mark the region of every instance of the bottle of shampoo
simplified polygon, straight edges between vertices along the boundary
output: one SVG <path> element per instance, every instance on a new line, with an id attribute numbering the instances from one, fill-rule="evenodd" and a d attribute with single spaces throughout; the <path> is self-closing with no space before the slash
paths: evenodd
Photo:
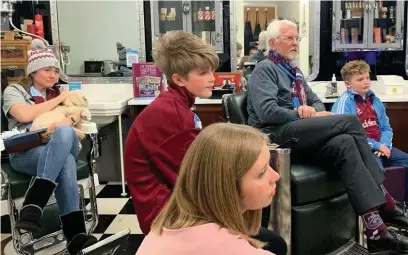
<path id="1" fill-rule="evenodd" d="M 331 82 L 331 86 L 332 94 L 335 94 L 333 95 L 337 94 L 337 82 L 335 74 L 333 74 Z"/>

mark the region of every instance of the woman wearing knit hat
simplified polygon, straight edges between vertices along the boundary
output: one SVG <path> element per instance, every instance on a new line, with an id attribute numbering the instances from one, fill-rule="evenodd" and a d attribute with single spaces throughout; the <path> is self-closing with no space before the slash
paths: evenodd
<path id="1" fill-rule="evenodd" d="M 59 209 L 63 232 L 67 240 L 67 249 L 71 255 L 76 254 L 81 250 L 97 242 L 96 238 L 86 234 L 84 215 L 83 211 L 79 209 L 79 197 L 77 183 L 76 161 L 79 151 L 79 140 L 72 126 L 79 122 L 81 118 L 79 114 L 73 114 L 64 119 L 48 127 L 54 131 L 48 143 L 25 151 L 10 154 L 10 162 L 15 171 L 33 176 L 21 210 L 19 220 L 16 224 L 16 228 L 32 232 L 41 232 L 41 218 L 43 210 L 54 190 Z M 43 42 L 38 39 L 34 39 L 28 52 L 28 63 L 27 70 L 28 78 L 26 84 L 10 84 L 5 90 L 3 94 L 4 105 L 3 110 L 8 119 L 10 130 L 16 127 L 20 129 L 28 128 L 36 117 L 53 109 L 67 98 L 67 92 L 60 92 L 58 82 L 60 75 L 60 65 L 52 50 L 46 48 Z"/>

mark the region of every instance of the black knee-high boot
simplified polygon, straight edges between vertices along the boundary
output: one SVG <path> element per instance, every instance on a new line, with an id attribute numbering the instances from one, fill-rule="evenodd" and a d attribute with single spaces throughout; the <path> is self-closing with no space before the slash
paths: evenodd
<path id="1" fill-rule="evenodd" d="M 26 194 L 22 209 L 20 211 L 20 215 L 19 219 L 16 224 L 16 228 L 35 233 L 41 232 L 41 220 L 43 209 L 46 205 L 50 197 L 54 191 L 56 187 L 55 183 L 49 180 L 45 179 L 41 179 L 37 177 L 34 177 L 30 184 Z"/>
<path id="2" fill-rule="evenodd" d="M 97 243 L 97 239 L 91 235 L 87 235 L 86 232 L 85 220 L 83 211 L 75 211 L 62 216 L 61 215 L 61 220 L 63 232 L 67 240 L 67 248 L 68 252 L 72 255 L 76 255 L 83 249 Z"/>

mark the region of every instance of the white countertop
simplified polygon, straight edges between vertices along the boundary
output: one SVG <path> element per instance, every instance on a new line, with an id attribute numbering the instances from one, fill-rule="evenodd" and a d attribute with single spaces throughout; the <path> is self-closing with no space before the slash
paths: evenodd
<path id="1" fill-rule="evenodd" d="M 145 105 L 149 105 L 155 98 L 133 98 L 128 101 L 128 105 L 137 105 L 141 106 Z M 221 104 L 223 100 L 219 99 L 204 99 L 196 98 L 195 104 Z"/>
<path id="2" fill-rule="evenodd" d="M 407 80 L 404 86 L 404 94 L 398 95 L 388 95 L 380 93 L 375 91 L 375 86 L 371 86 L 373 90 L 383 103 L 400 102 L 408 102 L 408 82 Z M 324 95 L 328 82 L 319 81 L 321 82 L 309 82 L 308 84 L 312 89 L 319 97 L 323 103 L 334 103 L 336 100 L 336 98 L 325 99 Z M 133 98 L 128 101 L 128 105 L 147 105 L 151 103 L 155 98 Z M 221 104 L 223 100 L 219 99 L 205 99 L 197 98 L 195 104 L 199 105 L 206 104 Z M 344 82 L 338 81 L 338 91 L 340 95 L 344 92 L 345 88 Z M 374 81 L 371 83 L 376 83 Z"/>

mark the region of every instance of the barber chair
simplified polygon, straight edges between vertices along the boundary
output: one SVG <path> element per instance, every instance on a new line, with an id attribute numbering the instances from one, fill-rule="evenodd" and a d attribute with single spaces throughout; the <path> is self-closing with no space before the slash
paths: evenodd
<path id="1" fill-rule="evenodd" d="M 386 167 L 385 170 L 385 177 L 384 186 L 387 190 L 393 197 L 393 198 L 399 202 L 403 203 L 405 200 L 406 175 L 406 171 L 405 167 L 401 166 L 393 166 L 391 167 Z"/>
<path id="2" fill-rule="evenodd" d="M 19 210 L 21 209 L 25 194 L 29 186 L 32 176 L 25 175 L 17 172 L 13 169 L 5 156 L 9 156 L 2 154 L 1 175 L 2 179 L 1 192 L 1 200 L 7 200 L 10 217 L 13 247 L 18 254 L 31 255 L 35 253 L 49 248 L 65 241 L 60 224 L 59 217 L 59 213 L 54 194 L 50 199 L 44 209 L 42 220 L 42 225 L 43 229 L 42 233 L 36 234 L 20 231 L 14 227 L 19 218 Z M 92 234 L 98 223 L 98 214 L 94 176 L 96 167 L 96 160 L 100 154 L 102 138 L 97 132 L 95 123 L 90 123 L 82 129 L 87 135 L 87 139 L 91 145 L 87 157 L 88 162 L 77 160 L 77 168 L 78 190 L 80 197 L 80 208 L 84 210 L 84 216 L 87 228 L 88 234 Z M 95 244 L 83 250 L 80 254 L 106 254 L 106 252 L 117 250 L 128 237 L 131 231 L 127 229 L 109 238 Z M 1 109 L 1 131 L 7 130 L 7 121 Z M 90 205 L 88 209 L 85 205 L 85 191 L 89 192 Z M 66 249 L 63 249 L 60 253 L 64 254 Z"/>
<path id="3" fill-rule="evenodd" d="M 354 241 L 359 238 L 357 234 L 357 217 L 349 202 L 345 188 L 336 172 L 330 169 L 326 171 L 320 167 L 307 164 L 290 164 L 290 149 L 283 149 L 271 148 L 271 166 L 280 173 L 281 178 L 277 185 L 277 192 L 271 207 L 271 213 L 268 228 L 278 232 L 288 243 L 289 254 L 295 255 L 300 254 L 346 254 L 366 254 L 364 253 L 350 253 L 351 251 L 365 250 Z M 222 102 L 224 117 L 228 122 L 239 124 L 247 124 L 248 116 L 246 106 L 246 91 L 239 94 L 224 95 Z"/>

